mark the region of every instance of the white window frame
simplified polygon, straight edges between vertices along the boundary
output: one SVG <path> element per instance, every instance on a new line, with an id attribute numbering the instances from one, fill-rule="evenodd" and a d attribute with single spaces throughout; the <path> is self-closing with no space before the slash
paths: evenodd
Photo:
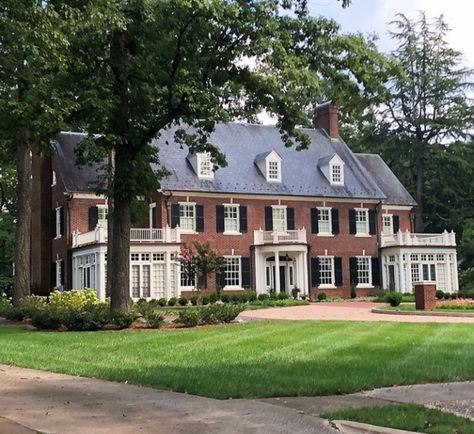
<path id="1" fill-rule="evenodd" d="M 316 235 L 323 236 L 332 236 L 332 208 L 330 207 L 319 207 L 317 208 L 318 228 L 318 234 Z M 329 230 L 330 231 L 321 231 L 321 222 L 328 222 Z M 328 214 L 328 220 L 321 220 L 320 217 L 320 212 L 327 212 Z"/>
<path id="2" fill-rule="evenodd" d="M 372 257 L 370 256 L 357 256 L 357 282 L 358 280 L 357 288 L 373 288 L 372 275 Z M 368 281 L 367 283 L 360 283 L 360 275 L 361 271 L 359 267 L 359 261 L 362 260 L 367 261 L 367 265 Z"/>
<path id="3" fill-rule="evenodd" d="M 57 179 L 55 170 L 52 170 L 52 178 L 51 187 L 52 187 L 56 186 L 57 182 Z"/>
<path id="4" fill-rule="evenodd" d="M 284 232 L 282 233 L 287 232 L 287 206 L 279 205 L 274 205 L 270 208 L 272 208 L 272 222 L 273 232 L 278 232 L 276 233 Z M 275 221 L 275 215 L 274 211 L 278 210 L 277 211 L 283 210 L 283 229 L 276 229 Z"/>
<path id="5" fill-rule="evenodd" d="M 223 204 L 224 208 L 224 234 L 236 235 L 236 234 L 240 235 L 240 208 L 239 204 Z M 226 212 L 231 208 L 235 208 L 236 214 L 236 215 L 235 219 L 233 218 L 226 217 Z M 236 220 L 236 224 L 234 229 L 228 228 L 226 223 L 229 222 L 230 224 L 230 220 L 235 220 Z"/>
<path id="6" fill-rule="evenodd" d="M 192 234 L 196 232 L 196 203 L 194 202 L 179 202 L 179 221 L 180 231 L 183 233 L 190 233 Z M 190 210 L 192 207 L 193 211 L 192 224 L 192 228 L 184 227 L 183 228 L 182 220 L 183 216 L 181 215 L 182 209 L 182 207 L 188 207 Z M 190 219 L 191 219 L 191 217 L 187 216 L 183 218 Z"/>
<path id="7" fill-rule="evenodd" d="M 281 182 L 282 178 L 281 162 L 279 159 L 275 158 L 268 158 L 266 161 L 266 176 L 267 182 Z M 274 173 L 274 170 L 270 168 L 271 163 L 276 165 L 276 176 L 272 176 L 270 175 Z"/>
<path id="8" fill-rule="evenodd" d="M 56 288 L 59 288 L 62 284 L 63 286 L 63 282 L 61 282 L 61 277 L 63 264 L 63 260 L 59 259 L 57 260 L 56 261 Z"/>
<path id="9" fill-rule="evenodd" d="M 150 203 L 149 208 L 149 228 L 152 229 L 153 227 L 153 213 L 157 212 L 156 211 L 156 203 Z"/>
<path id="10" fill-rule="evenodd" d="M 58 207 L 54 210 L 56 210 L 55 219 L 55 229 L 56 227 L 55 239 L 59 239 L 61 238 L 63 234 L 61 232 L 61 211 L 62 207 Z"/>
<path id="11" fill-rule="evenodd" d="M 327 255 L 323 256 L 319 256 L 319 278 L 321 283 L 322 279 L 321 274 L 321 267 L 322 261 L 329 261 L 331 269 L 330 268 L 331 277 L 330 275 L 331 282 L 329 283 L 322 283 L 319 284 L 318 288 L 322 289 L 335 288 L 336 288 L 335 283 L 335 265 L 334 256 L 330 256 Z"/>
<path id="12" fill-rule="evenodd" d="M 225 284 L 223 289 L 226 290 L 242 289 L 242 269 L 241 256 L 231 255 L 227 255 L 229 256 L 224 256 L 224 258 L 226 265 L 224 272 L 224 282 Z M 228 285 L 226 284 L 227 278 L 227 273 L 229 273 L 228 268 L 227 270 L 229 263 L 227 262 L 231 260 L 233 261 L 237 261 L 238 265 L 238 281 L 236 285 Z M 231 271 L 234 272 L 236 271 Z"/>
<path id="13" fill-rule="evenodd" d="M 98 204 L 97 207 L 98 211 L 98 215 L 97 226 L 104 227 L 102 228 L 107 228 L 108 220 L 108 205 L 104 204 Z M 104 209 L 105 211 L 105 218 L 101 218 L 101 213 L 104 213 Z"/>
<path id="14" fill-rule="evenodd" d="M 391 214 L 383 214 L 382 217 L 382 231 L 383 235 L 393 235 L 394 233 L 393 220 L 393 215 Z M 386 221 L 389 221 L 389 225 L 386 225 Z M 388 229 L 388 232 L 385 230 Z"/>
<path id="15" fill-rule="evenodd" d="M 199 179 L 214 179 L 214 174 L 212 158 L 211 154 L 208 152 L 201 153 L 197 153 L 197 171 Z"/>
<path id="16" fill-rule="evenodd" d="M 344 185 L 344 168 L 342 163 L 331 163 L 330 166 L 330 181 L 331 185 Z M 339 168 L 339 180 L 335 180 L 334 178 L 336 173 L 335 172 L 335 168 Z"/>
<path id="17" fill-rule="evenodd" d="M 370 236 L 369 231 L 369 209 L 367 208 L 355 208 L 355 214 L 356 236 Z M 365 232 L 359 231 L 358 224 L 362 221 L 358 221 L 358 217 L 359 213 L 365 213 Z"/>

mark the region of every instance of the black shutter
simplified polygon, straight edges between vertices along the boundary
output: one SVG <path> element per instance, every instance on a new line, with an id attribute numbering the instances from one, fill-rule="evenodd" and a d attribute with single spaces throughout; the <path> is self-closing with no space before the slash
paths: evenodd
<path id="1" fill-rule="evenodd" d="M 216 283 L 217 289 L 222 289 L 225 285 L 225 272 L 223 271 L 216 273 Z"/>
<path id="2" fill-rule="evenodd" d="M 54 288 L 56 285 L 56 262 L 52 262 L 51 265 L 51 288 Z"/>
<path id="3" fill-rule="evenodd" d="M 287 217 L 287 230 L 294 230 L 295 228 L 295 215 L 294 208 L 290 207 L 288 207 L 286 211 Z"/>
<path id="4" fill-rule="evenodd" d="M 335 278 L 335 285 L 339 287 L 344 285 L 343 284 L 343 277 L 342 262 L 342 258 L 340 257 L 336 257 L 334 258 Z"/>
<path id="5" fill-rule="evenodd" d="M 241 233 L 245 233 L 248 231 L 247 218 L 247 207 L 245 206 L 240 206 L 239 209 L 239 221 L 240 231 Z"/>
<path id="6" fill-rule="evenodd" d="M 272 207 L 265 207 L 265 230 L 270 231 L 274 230 L 273 229 L 273 220 Z"/>
<path id="7" fill-rule="evenodd" d="M 373 257 L 371 258 L 372 264 L 372 284 L 375 286 L 380 286 L 380 275 L 379 258 L 377 257 Z"/>
<path id="8" fill-rule="evenodd" d="M 357 258 L 355 257 L 351 257 L 349 258 L 350 272 L 350 281 L 351 285 L 354 284 L 358 285 L 357 268 Z"/>
<path id="9" fill-rule="evenodd" d="M 224 206 L 222 205 L 216 205 L 216 233 L 220 233 L 224 232 L 225 228 L 224 219 Z"/>
<path id="10" fill-rule="evenodd" d="M 60 278 L 60 283 L 64 288 L 65 286 L 65 278 L 64 280 L 65 272 L 65 262 L 66 261 L 62 260 L 60 262 L 61 269 Z"/>
<path id="11" fill-rule="evenodd" d="M 89 216 L 89 231 L 94 230 L 96 227 L 98 223 L 98 208 L 97 206 L 94 206 L 90 207 L 88 212 Z"/>
<path id="12" fill-rule="evenodd" d="M 339 234 L 339 214 L 338 209 L 333 209 L 335 208 L 331 209 L 331 214 L 332 230 L 332 234 L 337 235 L 335 234 Z"/>
<path id="13" fill-rule="evenodd" d="M 354 209 L 349 209 L 349 233 L 352 234 L 356 234 L 356 213 Z"/>
<path id="14" fill-rule="evenodd" d="M 172 228 L 176 228 L 180 223 L 180 205 L 178 204 L 172 204 L 171 207 L 171 226 Z"/>
<path id="15" fill-rule="evenodd" d="M 250 257 L 242 257 L 241 260 L 241 271 L 242 287 L 245 288 L 250 288 L 251 286 L 251 266 Z"/>
<path id="16" fill-rule="evenodd" d="M 204 210 L 203 205 L 196 205 L 196 231 L 199 232 L 204 232 Z"/>
<path id="17" fill-rule="evenodd" d="M 368 215 L 369 213 L 369 234 L 371 235 L 375 235 L 376 233 L 376 215 L 375 210 L 369 210 Z"/>
<path id="18" fill-rule="evenodd" d="M 318 221 L 318 209 L 316 208 L 311 208 L 311 233 L 316 234 L 319 232 Z"/>
<path id="19" fill-rule="evenodd" d="M 394 234 L 398 233 L 400 228 L 400 221 L 399 216 L 393 216 L 393 230 Z"/>
<path id="20" fill-rule="evenodd" d="M 312 287 L 314 287 L 318 286 L 320 282 L 319 263 L 319 258 L 317 257 L 312 257 L 311 260 L 311 283 Z"/>
<path id="21" fill-rule="evenodd" d="M 65 226 L 65 218 L 64 207 L 61 207 L 60 210 L 60 234 L 61 236 L 65 234 L 64 230 Z"/>
<path id="22" fill-rule="evenodd" d="M 157 210 L 156 206 L 151 208 L 151 224 L 152 228 L 157 228 Z"/>

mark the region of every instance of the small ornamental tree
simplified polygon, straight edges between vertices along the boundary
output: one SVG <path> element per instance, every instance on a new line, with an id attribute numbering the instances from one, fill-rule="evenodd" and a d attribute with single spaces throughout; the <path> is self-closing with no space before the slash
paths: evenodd
<path id="1" fill-rule="evenodd" d="M 218 257 L 214 251 L 211 248 L 208 242 L 202 244 L 198 242 L 194 242 L 195 254 L 192 249 L 192 248 L 185 246 L 181 248 L 181 255 L 180 259 L 182 270 L 187 280 L 195 276 L 196 280 L 196 289 L 200 291 L 207 288 L 207 276 L 212 273 L 217 273 L 222 272 L 225 266 L 224 260 L 222 257 Z"/>

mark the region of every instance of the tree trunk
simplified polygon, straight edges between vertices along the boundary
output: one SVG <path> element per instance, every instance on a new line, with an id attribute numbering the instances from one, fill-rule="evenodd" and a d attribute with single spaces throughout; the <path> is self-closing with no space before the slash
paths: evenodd
<path id="1" fill-rule="evenodd" d="M 113 217 L 114 203 L 112 197 L 112 178 L 115 166 L 115 162 L 114 151 L 109 151 L 109 169 L 112 173 L 109 175 L 107 203 L 108 212 L 107 227 L 107 236 L 108 240 L 107 247 L 107 261 L 109 265 L 112 263 L 113 251 Z M 111 281 L 110 276 L 106 282 L 106 286 L 105 291 L 106 297 L 111 297 Z"/>
<path id="2" fill-rule="evenodd" d="M 126 185 L 128 177 L 131 172 L 131 165 L 130 158 L 123 149 L 116 152 L 115 161 L 114 206 L 112 218 L 113 232 L 112 239 L 108 243 L 113 253 L 110 263 L 109 273 L 109 277 L 111 296 L 111 311 L 119 311 L 124 313 L 128 313 L 129 307 L 130 291 L 129 286 L 130 276 L 129 267 L 130 245 L 131 211 L 131 201 L 123 191 L 117 189 L 121 186 Z"/>
<path id="3" fill-rule="evenodd" d="M 14 282 L 13 303 L 16 307 L 20 300 L 30 294 L 31 274 L 30 264 L 31 242 L 31 222 L 32 166 L 31 149 L 29 145 L 29 135 L 27 129 L 21 129 L 18 133 L 19 144 L 16 163 L 17 173 L 17 217 L 15 241 L 15 275 Z"/>
<path id="4" fill-rule="evenodd" d="M 416 167 L 416 196 L 415 198 L 418 204 L 415 210 L 415 232 L 420 233 L 424 231 L 425 224 L 423 220 L 424 206 L 423 196 L 424 180 L 424 170 L 423 163 L 419 162 Z"/>

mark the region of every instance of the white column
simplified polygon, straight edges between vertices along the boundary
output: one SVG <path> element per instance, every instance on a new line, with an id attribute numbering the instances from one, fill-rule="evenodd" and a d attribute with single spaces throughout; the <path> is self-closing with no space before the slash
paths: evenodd
<path id="1" fill-rule="evenodd" d="M 170 254 L 167 250 L 165 253 L 165 298 L 167 299 L 171 298 L 172 295 L 170 293 L 171 287 L 171 271 Z M 180 280 L 176 282 L 176 286 L 180 284 Z"/>
<path id="2" fill-rule="evenodd" d="M 308 270 L 308 254 L 306 250 L 303 254 L 302 262 L 303 264 L 303 283 L 301 289 L 303 294 L 309 295 L 308 280 L 308 275 L 309 277 Z"/>
<path id="3" fill-rule="evenodd" d="M 279 269 L 280 265 L 279 260 L 279 252 L 275 252 L 275 292 L 278 293 L 280 292 L 280 274 Z"/>
<path id="4" fill-rule="evenodd" d="M 262 253 L 261 253 L 256 250 L 255 253 L 255 272 L 256 292 L 260 294 L 266 292 L 266 262 Z"/>
<path id="5" fill-rule="evenodd" d="M 457 252 L 454 252 L 453 255 L 453 260 L 452 262 L 453 272 L 452 291 L 454 292 L 459 290 L 458 276 L 457 261 Z"/>
<path id="6" fill-rule="evenodd" d="M 105 296 L 105 288 L 106 284 L 105 279 L 105 252 L 101 251 L 98 255 L 98 262 L 96 263 L 96 267 L 98 274 L 98 279 L 96 280 L 98 296 L 100 301 L 104 301 L 106 297 Z"/>
<path id="7" fill-rule="evenodd" d="M 411 254 L 407 252 L 406 254 L 407 262 L 406 260 L 407 265 L 407 269 L 406 280 L 408 286 L 407 288 L 407 292 L 413 293 L 414 292 L 413 288 L 413 284 L 411 274 Z"/>

